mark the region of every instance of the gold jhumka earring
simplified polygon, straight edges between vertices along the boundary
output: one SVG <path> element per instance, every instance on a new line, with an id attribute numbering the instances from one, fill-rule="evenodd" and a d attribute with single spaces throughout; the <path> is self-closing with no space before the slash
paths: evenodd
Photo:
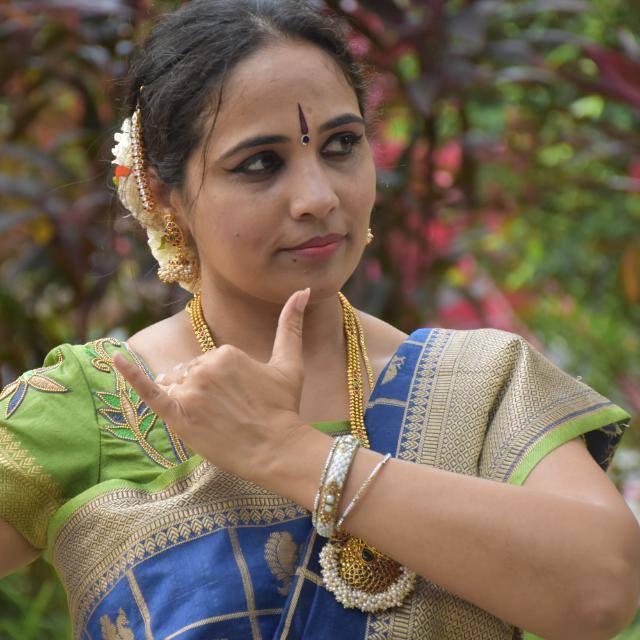
<path id="1" fill-rule="evenodd" d="M 367 233 L 367 237 L 366 244 L 369 245 L 373 242 L 374 238 L 374 235 L 371 228 L 369 228 Z"/>
<path id="2" fill-rule="evenodd" d="M 176 255 L 169 260 L 169 262 L 158 270 L 158 276 L 164 283 L 169 284 L 177 282 L 184 282 L 191 283 L 196 281 L 199 277 L 199 270 L 197 265 L 190 256 L 186 253 L 187 246 L 182 229 L 177 223 L 173 214 L 169 213 L 164 216 L 165 229 L 162 241 L 176 248 Z"/>

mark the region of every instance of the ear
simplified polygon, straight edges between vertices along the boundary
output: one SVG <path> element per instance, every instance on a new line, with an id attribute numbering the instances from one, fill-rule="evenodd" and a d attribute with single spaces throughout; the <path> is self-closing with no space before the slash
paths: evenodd
<path id="1" fill-rule="evenodd" d="M 146 170 L 147 178 L 150 192 L 154 199 L 158 211 L 162 213 L 168 212 L 171 208 L 171 194 L 172 188 L 161 180 L 154 167 L 147 167 Z"/>
<path id="2" fill-rule="evenodd" d="M 185 236 L 185 240 L 189 241 L 192 237 L 191 226 L 180 191 L 176 186 L 168 185 L 158 176 L 157 171 L 150 166 L 147 171 L 147 176 L 149 187 L 154 199 L 159 214 L 163 216 L 170 213 L 174 215 Z"/>

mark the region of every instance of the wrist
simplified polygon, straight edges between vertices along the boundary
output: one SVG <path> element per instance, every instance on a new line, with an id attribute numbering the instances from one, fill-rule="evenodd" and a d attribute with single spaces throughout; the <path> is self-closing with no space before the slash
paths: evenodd
<path id="1" fill-rule="evenodd" d="M 307 509 L 311 510 L 320 479 L 332 441 L 331 436 L 322 433 L 309 425 L 299 422 L 292 424 L 286 436 L 282 438 L 270 456 L 268 461 L 262 466 L 263 472 L 263 479 L 259 484 L 278 494 L 288 498 Z"/>

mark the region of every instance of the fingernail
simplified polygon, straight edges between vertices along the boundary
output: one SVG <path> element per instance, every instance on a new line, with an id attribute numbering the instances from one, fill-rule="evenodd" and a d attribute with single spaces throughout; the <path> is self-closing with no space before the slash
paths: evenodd
<path id="1" fill-rule="evenodd" d="M 310 288 L 306 288 L 302 293 L 298 294 L 296 301 L 296 307 L 298 311 L 303 312 L 307 305 L 310 295 Z"/>
<path id="2" fill-rule="evenodd" d="M 163 372 L 156 377 L 155 382 L 159 384 L 163 382 L 166 378 L 166 376 Z"/>

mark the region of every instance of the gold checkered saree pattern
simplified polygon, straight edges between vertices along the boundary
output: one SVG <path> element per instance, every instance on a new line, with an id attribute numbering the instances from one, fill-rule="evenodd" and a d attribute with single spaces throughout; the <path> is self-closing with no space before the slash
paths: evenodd
<path id="1" fill-rule="evenodd" d="M 401 424 L 387 426 L 398 431 L 396 456 L 405 460 L 463 474 L 519 485 L 542 457 L 564 442 L 584 434 L 589 450 L 606 469 L 629 415 L 580 382 L 559 370 L 518 336 L 494 330 L 462 331 L 435 330 L 414 333 L 404 345 L 414 345 L 421 355 L 412 364 L 396 354 L 381 376 L 375 402 L 401 408 Z M 305 510 L 285 499 L 194 459 L 162 474 L 166 481 L 142 488 L 115 482 L 97 488 L 62 507 L 49 531 L 49 554 L 67 589 L 76 638 L 82 638 L 87 620 L 122 579 L 130 580 L 137 566 L 172 548 L 224 528 L 235 531 L 242 527 L 270 527 L 308 517 Z M 401 607 L 375 615 L 367 615 L 362 640 L 512 640 L 521 634 L 516 628 L 420 577 L 415 591 Z M 319 577 L 308 570 L 309 557 L 299 557 L 297 566 L 277 572 L 286 589 L 288 572 L 318 582 Z M 384 393 L 398 375 L 407 375 L 406 396 L 401 400 Z M 307 606 L 293 598 L 282 615 L 290 619 L 297 607 Z M 243 613 L 256 621 L 263 612 L 252 610 Z M 277 640 L 293 639 L 286 627 Z"/>

